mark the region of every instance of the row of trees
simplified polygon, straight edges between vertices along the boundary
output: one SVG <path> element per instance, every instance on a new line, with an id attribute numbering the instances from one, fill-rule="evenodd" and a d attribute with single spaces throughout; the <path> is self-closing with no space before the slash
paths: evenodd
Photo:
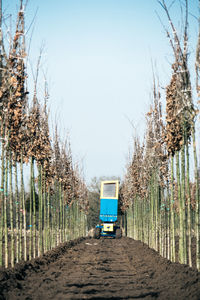
<path id="1" fill-rule="evenodd" d="M 17 262 L 35 257 L 54 247 L 67 239 L 77 237 L 85 234 L 86 226 L 86 218 L 85 213 L 88 209 L 87 196 L 87 189 L 78 169 L 78 165 L 73 165 L 70 145 L 67 139 L 63 142 L 59 138 L 57 126 L 55 127 L 53 140 L 49 131 L 49 112 L 47 105 L 49 96 L 46 82 L 45 80 L 43 106 L 39 100 L 37 94 L 37 84 L 40 67 L 41 53 L 39 57 L 34 82 L 33 97 L 29 92 L 27 84 L 27 58 L 25 38 L 25 4 L 20 0 L 14 35 L 10 33 L 8 46 L 4 43 L 6 34 L 3 29 L 2 3 L 0 3 L 0 146 L 1 150 L 0 209 L 0 266 L 13 266 Z"/>
<path id="2" fill-rule="evenodd" d="M 164 100 L 161 95 L 159 82 L 154 75 L 153 86 L 153 102 L 147 115 L 146 120 L 147 127 L 144 141 L 142 142 L 135 136 L 134 141 L 134 149 L 132 158 L 128 166 L 122 189 L 124 211 L 128 208 L 127 213 L 128 235 L 144 242 L 170 260 L 195 266 L 200 270 L 200 247 L 199 230 L 200 224 L 199 201 L 199 182 L 196 132 L 198 112 L 193 101 L 194 95 L 200 96 L 200 29 L 197 42 L 195 67 L 196 79 L 196 86 L 192 89 L 190 70 L 188 66 L 189 49 L 188 44 L 188 0 L 184 1 L 182 8 L 185 14 L 182 36 L 179 36 L 170 15 L 169 10 L 164 0 L 158 1 L 166 13 L 171 29 L 164 27 L 172 49 L 174 60 L 171 66 L 172 70 L 171 80 L 167 87 L 165 97 L 166 103 L 165 120 L 163 116 L 163 106 Z M 192 259 L 192 240 L 196 246 L 196 255 L 195 260 Z M 176 251 L 178 244 L 178 254 Z"/>

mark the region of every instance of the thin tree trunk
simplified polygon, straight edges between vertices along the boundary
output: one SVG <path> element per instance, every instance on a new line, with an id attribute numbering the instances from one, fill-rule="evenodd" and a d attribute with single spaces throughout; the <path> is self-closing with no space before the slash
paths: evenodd
<path id="1" fill-rule="evenodd" d="M 43 205 L 44 217 L 43 221 L 44 225 L 43 233 L 44 231 L 44 254 L 47 250 L 47 213 L 46 196 L 46 173 L 44 168 L 43 177 L 42 175 L 43 181 L 43 185 L 42 183 L 43 191 Z"/>
<path id="2" fill-rule="evenodd" d="M 11 239 L 11 267 L 14 267 L 14 235 L 13 217 L 13 201 L 12 184 L 12 154 L 10 149 L 9 152 L 9 189 L 10 207 L 10 223 L 11 231 L 10 229 Z"/>
<path id="3" fill-rule="evenodd" d="M 63 231 L 62 240 L 64 243 L 66 239 L 65 232 L 65 210 L 66 212 L 65 205 L 65 193 L 63 188 L 62 191 L 63 196 L 62 207 L 62 213 L 63 211 L 62 218 L 62 229 Z"/>
<path id="4" fill-rule="evenodd" d="M 188 243 L 188 252 L 189 266 L 192 267 L 192 261 L 191 244 L 191 202 L 190 189 L 189 164 L 189 152 L 188 141 L 187 139 L 186 148 L 186 152 L 187 170 L 187 225 Z"/>
<path id="5" fill-rule="evenodd" d="M 171 261 L 174 262 L 175 262 L 175 228 L 174 211 L 174 158 L 175 157 L 171 156 L 171 193 L 170 210 L 170 237 L 171 255 Z"/>
<path id="6" fill-rule="evenodd" d="M 151 227 L 150 229 L 152 233 L 151 234 L 151 248 L 155 249 L 156 246 L 154 245 L 156 244 L 155 237 L 155 230 L 154 215 L 155 210 L 154 205 L 154 198 L 155 194 L 154 189 L 154 180 L 152 176 L 151 181 Z"/>
<path id="7" fill-rule="evenodd" d="M 56 189 L 56 204 L 55 208 L 56 214 L 56 246 L 60 245 L 59 244 L 59 239 L 60 233 L 59 235 L 60 215 L 60 204 L 59 189 L 59 183 L 57 180 Z"/>
<path id="8" fill-rule="evenodd" d="M 180 168 L 179 157 L 179 153 L 180 152 L 176 151 L 176 174 L 177 178 L 178 192 L 179 212 L 179 262 L 183 264 L 184 262 L 184 252 L 183 245 L 184 247 L 183 240 L 183 219 L 182 212 L 183 214 L 182 205 L 181 189 L 180 180 Z"/>
<path id="9" fill-rule="evenodd" d="M 24 261 L 28 260 L 27 259 L 27 241 L 26 224 L 26 216 L 25 199 L 24 185 L 23 168 L 23 154 L 21 151 L 21 161 L 20 165 L 21 181 L 21 195 L 22 209 L 23 221 L 24 237 Z"/>
<path id="10" fill-rule="evenodd" d="M 32 158 L 32 168 L 31 181 L 33 196 L 32 194 L 33 200 L 33 258 L 37 257 L 36 256 L 37 251 L 36 242 L 36 205 L 35 184 L 34 166 L 34 159 L 32 156 L 31 160 Z"/>
<path id="11" fill-rule="evenodd" d="M 32 228 L 33 224 L 32 216 L 33 196 L 33 186 L 32 182 L 33 166 L 33 158 L 31 155 L 30 162 L 30 188 L 29 205 L 29 226 L 30 230 L 29 237 L 29 260 L 33 259 L 32 258 L 32 234 L 33 226 Z"/>
<path id="12" fill-rule="evenodd" d="M 4 247 L 5 251 L 5 267 L 8 268 L 8 262 L 9 264 L 8 257 L 8 236 L 7 219 L 7 211 L 8 193 L 8 151 L 6 151 L 6 158 L 5 175 L 5 179 L 4 202 L 4 235 L 5 243 Z"/>
<path id="13" fill-rule="evenodd" d="M 0 194 L 1 198 L 0 209 L 1 209 L 0 214 L 0 219 L 1 217 L 0 224 L 0 266 L 3 266 L 3 240 L 4 222 L 4 189 L 5 171 L 5 159 L 4 155 L 5 153 L 4 148 L 4 144 L 2 141 L 1 146 L 1 183 Z"/>
<path id="14" fill-rule="evenodd" d="M 193 128 L 192 134 L 193 144 L 194 162 L 195 171 L 194 169 L 195 174 L 196 192 L 196 198 L 195 219 L 195 226 L 196 244 L 196 266 L 199 271 L 200 269 L 200 241 L 199 234 L 200 228 L 199 230 L 200 225 L 199 214 L 199 187 L 198 172 L 198 168 L 197 157 L 196 148 L 195 133 L 195 129 Z"/>
<path id="15" fill-rule="evenodd" d="M 43 203 L 42 186 L 42 178 L 43 170 L 42 165 L 39 165 L 39 240 L 39 256 L 43 254 Z"/>
<path id="16" fill-rule="evenodd" d="M 19 240 L 19 213 L 20 215 L 19 208 L 19 200 L 18 183 L 18 178 L 17 161 L 17 157 L 15 156 L 14 168 L 15 178 L 15 196 L 16 212 L 16 261 L 18 264 L 19 260 Z"/>
<path id="17" fill-rule="evenodd" d="M 169 261 L 170 259 L 171 254 L 170 237 L 170 230 L 171 224 L 170 226 L 171 210 L 170 212 L 171 208 L 171 201 L 169 187 L 169 182 L 167 182 L 167 212 L 166 229 L 166 241 L 167 253 L 166 257 Z"/>
<path id="18" fill-rule="evenodd" d="M 20 223 L 19 226 L 20 227 L 19 230 L 19 262 L 22 258 L 22 254 L 23 242 L 22 236 L 23 222 L 23 206 L 22 191 L 23 187 L 22 189 L 22 178 L 19 179 L 21 179 L 20 186 L 20 193 L 19 202 L 20 208 L 19 223 Z M 20 173 L 21 171 L 21 162 L 20 164 Z"/>
<path id="19" fill-rule="evenodd" d="M 57 181 L 55 181 L 54 188 L 53 203 L 53 230 L 54 234 L 53 247 L 56 247 L 57 245 Z"/>
<path id="20" fill-rule="evenodd" d="M 182 227 L 182 230 L 180 231 L 182 235 L 181 240 L 182 238 L 183 256 L 183 263 L 186 264 L 187 264 L 187 256 L 186 237 L 186 226 L 185 203 L 185 176 L 186 178 L 185 169 L 185 144 L 183 144 L 181 151 L 181 204 L 180 223 L 180 227 Z M 184 139 L 185 141 L 185 138 Z"/>
<path id="21" fill-rule="evenodd" d="M 159 224 L 159 214 L 158 209 L 159 211 L 159 190 L 158 186 L 157 179 L 156 175 L 154 175 L 154 186 L 155 194 L 154 198 L 155 212 L 155 250 L 158 251 L 158 246 L 159 242 L 158 240 Z"/>
<path id="22" fill-rule="evenodd" d="M 59 243 L 62 242 L 62 219 L 63 221 L 62 214 L 62 186 L 60 181 L 59 186 L 59 194 L 58 192 L 59 198 Z"/>
<path id="23" fill-rule="evenodd" d="M 50 239 L 50 187 L 48 186 L 47 202 L 47 249 L 49 252 L 50 248 L 50 244 L 51 246 Z"/>

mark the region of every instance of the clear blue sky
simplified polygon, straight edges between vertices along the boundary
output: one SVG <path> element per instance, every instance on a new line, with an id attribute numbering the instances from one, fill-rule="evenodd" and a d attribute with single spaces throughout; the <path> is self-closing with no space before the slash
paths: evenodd
<path id="1" fill-rule="evenodd" d="M 134 131 L 130 123 L 132 121 L 139 137 L 144 135 L 145 114 L 149 108 L 152 79 L 151 59 L 156 62 L 161 83 L 164 87 L 170 78 L 170 63 L 172 59 L 171 50 L 165 33 L 155 12 L 159 14 L 164 24 L 168 25 L 167 19 L 162 9 L 156 0 L 45 0 L 29 0 L 27 8 L 27 27 L 38 9 L 31 46 L 30 61 L 35 65 L 42 42 L 45 42 L 45 50 L 42 62 L 42 68 L 46 71 L 49 84 L 51 114 L 57 116 L 59 126 L 62 135 L 69 131 L 74 158 L 78 160 L 83 159 L 84 171 L 87 181 L 94 176 L 123 176 L 128 155 L 129 149 L 132 145 L 132 138 Z M 194 18 L 190 17 L 191 24 L 190 31 L 192 52 L 195 48 L 194 39 L 197 34 L 198 23 Z M 18 1 L 3 0 L 3 7 L 6 13 L 12 12 L 14 17 Z M 192 0 L 190 6 L 190 13 L 197 15 L 198 0 Z M 174 5 L 171 11 L 174 18 L 178 21 L 178 5 Z M 39 87 L 42 92 L 42 78 Z M 167 5 L 173 1 L 166 1 Z M 30 38 L 30 30 L 27 38 Z"/>

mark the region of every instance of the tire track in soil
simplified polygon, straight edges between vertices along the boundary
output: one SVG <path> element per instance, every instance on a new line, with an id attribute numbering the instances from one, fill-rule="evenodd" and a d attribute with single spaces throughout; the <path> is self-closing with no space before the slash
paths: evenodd
<path id="1" fill-rule="evenodd" d="M 200 299 L 200 274 L 196 270 L 177 263 L 172 263 L 165 259 L 160 257 L 155 251 L 150 249 L 142 243 L 128 238 L 116 239 L 101 238 L 101 240 L 89 239 L 82 239 L 69 243 L 63 245 L 54 250 L 50 251 L 41 258 L 22 264 L 20 268 L 18 266 L 13 270 L 4 271 L 0 272 L 0 299 L 24 299 L 28 300 L 35 299 L 39 300 L 52 299 L 171 299 Z"/>

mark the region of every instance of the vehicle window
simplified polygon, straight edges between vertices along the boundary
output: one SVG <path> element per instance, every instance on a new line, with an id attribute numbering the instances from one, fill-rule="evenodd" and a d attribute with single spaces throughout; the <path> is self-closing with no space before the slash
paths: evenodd
<path id="1" fill-rule="evenodd" d="M 116 197 L 116 183 L 105 183 L 103 186 L 103 197 Z"/>

